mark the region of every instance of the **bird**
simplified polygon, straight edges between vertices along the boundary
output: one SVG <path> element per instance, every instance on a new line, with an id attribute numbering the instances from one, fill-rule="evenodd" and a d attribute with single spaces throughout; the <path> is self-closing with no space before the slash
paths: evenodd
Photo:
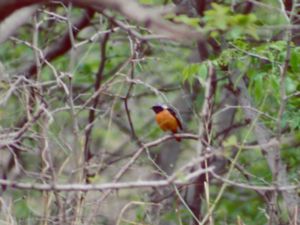
<path id="1" fill-rule="evenodd" d="M 181 129 L 182 131 L 182 125 L 180 120 L 176 112 L 173 108 L 166 106 L 168 105 L 161 104 L 157 104 L 153 106 L 152 107 L 153 112 L 154 111 L 156 115 L 155 117 L 156 121 L 160 128 L 164 131 L 170 131 L 174 134 L 178 133 Z M 175 136 L 175 138 L 179 143 L 181 140 L 181 138 Z"/>

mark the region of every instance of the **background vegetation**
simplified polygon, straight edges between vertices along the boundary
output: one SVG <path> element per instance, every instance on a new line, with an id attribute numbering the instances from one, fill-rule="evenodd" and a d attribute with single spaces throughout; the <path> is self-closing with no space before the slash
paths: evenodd
<path id="1" fill-rule="evenodd" d="M 300 3 L 292 0 L 235 1 L 187 0 L 88 0 L 26 1 L 0 0 L 0 173 L 1 197 L 0 224 L 175 224 L 300 224 L 299 189 L 300 141 Z M 184 128 L 180 135 L 182 142 L 176 142 L 173 135 L 162 132 L 155 122 L 151 107 L 157 103 L 163 103 L 175 108 L 183 123 Z"/>

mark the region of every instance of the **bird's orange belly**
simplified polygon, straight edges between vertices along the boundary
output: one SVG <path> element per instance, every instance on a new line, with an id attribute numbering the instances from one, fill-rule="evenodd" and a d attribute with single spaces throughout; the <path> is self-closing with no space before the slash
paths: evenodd
<path id="1" fill-rule="evenodd" d="M 166 110 L 161 112 L 156 115 L 156 120 L 158 124 L 163 131 L 172 131 L 173 133 L 177 132 L 177 129 L 178 125 L 176 119 Z"/>

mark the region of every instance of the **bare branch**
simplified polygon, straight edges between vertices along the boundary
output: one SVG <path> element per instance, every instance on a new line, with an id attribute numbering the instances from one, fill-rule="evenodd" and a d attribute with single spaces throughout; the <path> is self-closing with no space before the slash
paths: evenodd
<path id="1" fill-rule="evenodd" d="M 268 186 L 264 186 L 252 185 L 244 183 L 233 181 L 218 175 L 214 171 L 210 172 L 213 176 L 215 178 L 229 185 L 241 188 L 246 189 L 257 191 L 289 191 L 298 189 L 300 186 L 300 185 L 296 185 L 280 186 L 272 185 Z"/>
<path id="2" fill-rule="evenodd" d="M 166 180 L 144 181 L 126 182 L 97 184 L 46 184 L 24 183 L 0 179 L 0 184 L 12 188 L 28 190 L 49 191 L 84 191 L 82 192 L 91 191 L 117 190 L 122 189 L 141 188 L 162 187 L 172 185 L 181 185 L 188 184 L 190 180 L 198 176 L 203 173 L 210 172 L 213 168 L 208 168 L 205 170 L 200 170 L 196 171 L 189 175 L 184 180 L 180 179 L 176 179 L 176 177 L 172 176 Z"/>
<path id="3" fill-rule="evenodd" d="M 84 159 L 86 164 L 88 164 L 89 160 L 91 159 L 93 155 L 90 148 L 90 138 L 93 128 L 95 117 L 95 111 L 97 107 L 99 100 L 100 94 L 101 93 L 97 94 L 93 100 L 93 105 L 92 109 L 89 111 L 88 123 L 85 130 L 85 134 L 84 155 Z M 101 60 L 96 76 L 96 80 L 94 86 L 94 91 L 97 92 L 100 88 L 102 83 L 104 70 L 106 61 L 106 47 L 109 39 L 110 33 L 106 33 L 100 43 L 100 54 Z M 86 170 L 85 178 L 87 183 L 90 181 L 88 181 L 89 175 L 88 177 L 88 173 Z"/>
<path id="4" fill-rule="evenodd" d="M 25 23 L 29 21 L 28 20 L 36 11 L 37 10 L 37 6 L 31 6 L 29 7 L 23 8 L 10 15 L 10 17 L 6 18 L 6 20 L 1 23 L 0 24 L 0 44 L 7 40 L 17 29 Z"/>
<path id="5" fill-rule="evenodd" d="M 105 9 L 112 9 L 119 12 L 126 17 L 141 24 L 158 33 L 165 35 L 169 38 L 175 40 L 204 40 L 205 38 L 201 32 L 197 31 L 186 25 L 174 24 L 164 19 L 161 14 L 165 12 L 160 8 L 147 8 L 142 6 L 135 1 L 131 0 L 124 1 L 122 0 L 62 0 L 55 2 L 60 2 L 64 4 L 72 3 L 76 6 L 88 9 L 93 9 L 101 13 Z M 34 4 L 45 4 L 51 2 L 48 0 L 32 0 L 18 1 L 14 0 L 6 1 L 0 0 L 0 21 L 16 10 L 22 7 L 27 6 Z"/>
<path id="6" fill-rule="evenodd" d="M 45 61 L 50 61 L 62 55 L 68 51 L 72 46 L 69 31 L 66 31 L 60 39 L 55 41 L 55 42 L 40 54 L 44 57 L 39 59 L 43 65 L 44 60 Z M 88 10 L 84 12 L 82 17 L 77 20 L 74 24 L 72 28 L 73 36 L 76 37 L 81 30 L 90 24 L 90 21 L 94 13 L 94 11 L 90 10 Z M 37 71 L 37 66 L 35 62 L 34 62 L 28 66 L 24 71 L 18 73 L 23 74 L 27 77 L 33 76 Z"/>

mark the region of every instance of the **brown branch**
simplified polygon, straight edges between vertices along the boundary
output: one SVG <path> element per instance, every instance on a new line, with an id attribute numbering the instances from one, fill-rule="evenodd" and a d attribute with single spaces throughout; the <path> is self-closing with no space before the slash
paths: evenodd
<path id="1" fill-rule="evenodd" d="M 41 61 L 42 66 L 46 64 L 42 63 L 45 61 L 50 61 L 62 55 L 68 51 L 69 51 L 72 46 L 71 38 L 70 37 L 70 32 L 68 29 L 59 40 L 57 40 L 50 46 L 42 52 L 43 58 L 41 56 L 39 60 Z M 71 31 L 73 32 L 73 36 L 76 37 L 79 33 L 81 30 L 90 25 L 90 21 L 94 14 L 94 10 L 86 10 L 83 14 L 83 16 L 76 21 L 72 27 Z M 34 62 L 28 66 L 24 71 L 18 73 L 21 74 L 25 74 L 26 77 L 30 77 L 34 75 L 37 71 L 37 66 L 36 62 Z"/>
<path id="2" fill-rule="evenodd" d="M 206 0 L 201 0 L 203 1 L 195 1 L 196 5 L 196 7 L 195 7 L 199 16 L 203 17 L 204 15 L 204 13 L 210 4 L 209 4 L 210 2 Z"/>
<path id="3" fill-rule="evenodd" d="M 136 2 L 137 1 L 129 0 L 124 1 L 122 0 L 60 0 L 55 1 L 64 4 L 72 3 L 75 6 L 88 9 L 93 9 L 101 13 L 105 9 L 111 9 L 116 11 L 120 13 L 124 16 L 136 22 L 145 26 L 150 29 L 155 31 L 160 34 L 166 35 L 168 38 L 176 40 L 184 40 L 189 41 L 194 40 L 205 39 L 203 33 L 193 29 L 189 26 L 180 24 L 175 24 L 164 19 L 161 14 L 165 13 L 161 8 L 155 7 L 150 7 L 146 8 Z M 22 7 L 31 5 L 36 4 L 46 4 L 52 1 L 48 0 L 22 0 L 24 1 L 12 0 L 8 1 L 4 0 L 0 0 L 0 21 L 7 17 L 9 15 L 16 10 Z"/>
<path id="4" fill-rule="evenodd" d="M 91 110 L 89 112 L 88 124 L 85 131 L 85 135 L 84 154 L 84 159 L 85 163 L 88 163 L 89 161 L 93 156 L 93 155 L 90 149 L 90 137 L 93 129 L 95 118 L 95 111 L 97 107 L 99 101 L 100 95 L 100 93 L 98 93 L 93 100 L 93 106 Z M 96 75 L 96 79 L 94 87 L 94 91 L 96 92 L 100 89 L 103 78 L 103 74 L 105 66 L 106 60 L 106 47 L 109 39 L 110 33 L 106 33 L 100 43 L 100 55 L 101 61 L 99 65 L 98 71 Z M 86 183 L 89 183 L 88 178 L 89 178 L 88 173 L 88 171 L 85 171 L 85 177 Z"/>
<path id="5" fill-rule="evenodd" d="M 292 5 L 294 5 L 294 1 L 292 0 L 284 0 L 283 2 L 285 11 L 290 12 L 288 13 L 292 12 L 292 10 L 294 6 Z M 296 5 L 296 0 L 295 3 Z"/>
<path id="6" fill-rule="evenodd" d="M 130 82 L 129 85 L 126 96 L 125 95 L 124 101 L 125 109 L 126 113 L 130 128 L 131 133 L 131 137 L 135 140 L 136 140 L 139 145 L 142 146 L 142 144 L 139 139 L 135 131 L 135 130 L 131 117 L 130 110 L 128 105 L 128 101 L 131 96 L 131 92 L 134 84 L 133 82 Z M 137 47 L 137 43 L 134 43 L 134 39 L 130 39 L 132 38 L 130 36 L 129 39 L 131 47 L 131 55 L 132 53 L 131 59 L 130 72 L 129 70 L 130 75 L 130 79 L 133 80 L 134 78 L 135 64 L 134 60 L 138 59 Z"/>
<path id="7" fill-rule="evenodd" d="M 13 14 L 0 24 L 0 31 L 1 29 L 0 38 L 0 43 L 2 43 L 8 39 L 9 37 L 15 33 L 17 29 L 23 25 L 28 22 L 28 21 L 31 17 L 37 10 L 37 6 L 32 6 L 24 8 L 23 8 L 17 11 Z"/>
<path id="8" fill-rule="evenodd" d="M 39 119 L 45 111 L 45 107 L 46 108 L 44 104 L 42 104 L 38 111 L 34 114 L 30 120 L 26 121 L 18 131 L 14 133 L 14 135 L 10 142 L 10 143 L 1 144 L 0 146 L 0 150 L 1 149 L 9 145 L 12 145 L 19 141 L 26 131 Z"/>
<path id="9" fill-rule="evenodd" d="M 249 121 L 244 121 L 246 122 L 243 122 L 232 124 L 224 129 L 220 131 L 215 135 L 214 139 L 216 139 L 221 136 L 223 136 L 222 139 L 224 139 L 229 135 L 231 131 L 237 129 L 242 128 L 249 124 Z"/>
<path id="10" fill-rule="evenodd" d="M 37 4 L 40 2 L 37 0 L 24 0 L 20 1 L 16 0 L 0 0 L 0 21 L 1 21 L 7 17 L 12 13 L 17 10 L 23 7 L 31 5 Z M 42 2 L 46 3 L 46 1 L 44 1 Z"/>
<path id="11" fill-rule="evenodd" d="M 214 101 L 214 97 L 216 92 L 217 85 L 216 72 L 214 66 L 209 62 L 208 71 L 208 77 L 206 81 L 205 94 L 205 99 L 202 108 L 201 116 L 202 118 L 202 123 L 199 128 L 199 136 L 201 137 L 199 141 L 201 142 L 199 152 L 200 155 L 205 154 L 206 147 L 210 146 L 210 142 L 211 140 L 210 135 L 212 127 L 212 117 Z M 201 219 L 201 213 L 202 197 L 204 196 L 205 188 L 205 183 L 208 182 L 208 174 L 202 174 L 195 180 L 194 191 L 192 201 L 188 203 L 190 207 L 196 218 Z M 210 164 L 206 161 L 201 162 L 200 168 L 207 168 Z M 195 218 L 194 224 L 198 224 L 198 222 Z"/>
<path id="12" fill-rule="evenodd" d="M 253 2 L 246 0 L 247 1 L 240 2 L 235 4 L 234 7 L 234 11 L 240 12 L 244 14 L 248 14 L 251 13 L 254 7 L 254 6 Z"/>

